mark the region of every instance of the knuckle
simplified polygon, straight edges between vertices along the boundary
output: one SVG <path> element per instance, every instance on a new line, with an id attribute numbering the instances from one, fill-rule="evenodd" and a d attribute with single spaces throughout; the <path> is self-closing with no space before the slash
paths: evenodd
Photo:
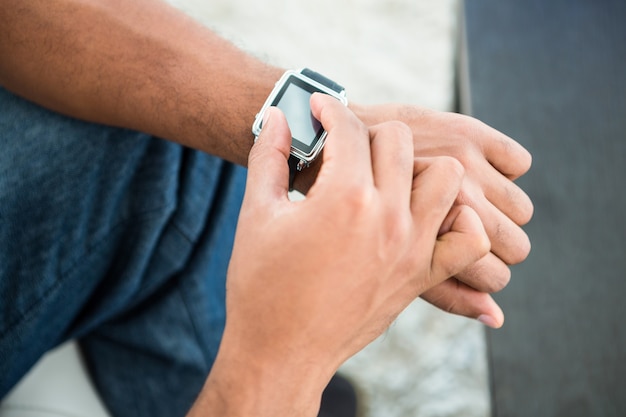
<path id="1" fill-rule="evenodd" d="M 526 197 L 526 202 L 523 204 L 519 204 L 518 207 L 520 208 L 517 220 L 519 225 L 524 225 L 530 222 L 534 214 L 534 206 L 530 199 Z"/>
<path id="2" fill-rule="evenodd" d="M 487 293 L 493 294 L 501 291 L 508 285 L 510 278 L 502 277 L 500 278 L 493 278 L 485 282 L 480 290 Z"/>
<path id="3" fill-rule="evenodd" d="M 379 136 L 385 138 L 385 142 L 394 141 L 393 145 L 400 148 L 399 154 L 403 154 L 405 150 L 411 149 L 411 152 L 405 152 L 411 155 L 413 154 L 412 150 L 413 146 L 413 134 L 411 128 L 403 122 L 399 121 L 388 121 L 369 128 L 370 136 L 374 139 Z"/>
<path id="4" fill-rule="evenodd" d="M 474 243 L 473 247 L 475 248 L 476 254 L 478 256 L 477 260 L 488 254 L 491 249 L 491 243 L 487 235 L 483 233 L 479 233 L 474 236 Z"/>
<path id="5" fill-rule="evenodd" d="M 406 123 L 396 120 L 390 120 L 392 121 L 387 121 L 379 124 L 372 127 L 374 129 L 378 129 L 388 131 L 389 133 L 393 133 L 403 135 L 412 135 L 411 130 Z"/>
<path id="6" fill-rule="evenodd" d="M 452 278 L 445 284 L 448 284 L 445 289 L 441 287 L 435 287 L 427 291 L 423 296 L 427 301 L 436 306 L 443 311 L 453 314 L 458 314 L 462 309 L 460 308 L 458 295 L 461 290 L 461 282 L 454 278 Z"/>
<path id="7" fill-rule="evenodd" d="M 479 290 L 489 293 L 497 293 L 506 287 L 510 281 L 511 277 L 511 272 L 509 268 L 505 266 L 501 267 L 486 267 L 486 266 L 473 271 L 476 276 L 476 280 L 481 283 L 477 286 Z"/>
<path id="8" fill-rule="evenodd" d="M 509 267 L 500 261 L 494 256 L 495 262 L 485 264 L 477 273 L 482 279 L 485 292 L 491 293 L 495 293 L 500 291 L 506 287 L 510 281 L 511 277 L 511 271 Z"/>
<path id="9" fill-rule="evenodd" d="M 495 293 L 500 291 L 506 287 L 509 283 L 511 279 L 511 272 L 509 268 L 505 267 L 497 278 L 493 281 L 493 285 L 491 287 L 488 292 Z"/>
<path id="10" fill-rule="evenodd" d="M 408 125 L 400 121 L 390 121 L 385 124 L 385 126 L 389 131 L 392 134 L 396 137 L 402 140 L 412 140 L 412 131 Z"/>
<path id="11" fill-rule="evenodd" d="M 526 193 L 511 181 L 504 189 L 509 206 L 512 207 L 511 218 L 516 224 L 521 225 L 527 224 L 532 218 L 534 211 L 534 207 L 532 202 Z"/>
<path id="12" fill-rule="evenodd" d="M 468 267 L 471 263 L 463 259 L 459 259 L 449 262 L 442 262 L 437 265 L 437 271 L 429 282 L 429 285 L 432 285 L 436 283 L 435 281 L 443 277 L 447 279 L 451 278 L 455 276 L 461 271 Z"/>
<path id="13" fill-rule="evenodd" d="M 441 156 L 436 158 L 435 164 L 448 175 L 453 175 L 458 178 L 462 178 L 465 174 L 465 169 L 462 163 L 457 159 L 453 157 L 449 156 Z"/>
<path id="14" fill-rule="evenodd" d="M 526 151 L 525 150 L 518 158 L 518 162 L 520 166 L 520 175 L 521 175 L 529 171 L 532 165 L 532 156 L 530 152 Z"/>
<path id="15" fill-rule="evenodd" d="M 357 183 L 347 185 L 342 197 L 343 201 L 342 206 L 350 213 L 359 213 L 371 207 L 372 205 L 373 193 L 371 188 L 363 186 Z"/>
<path id="16" fill-rule="evenodd" d="M 502 258 L 507 264 L 512 265 L 518 264 L 524 261 L 528 256 L 531 250 L 531 245 L 530 241 L 528 237 L 525 233 L 521 233 L 520 236 L 516 237 L 511 244 L 508 249 L 506 253 Z"/>
<path id="17" fill-rule="evenodd" d="M 524 234 L 523 237 L 518 240 L 518 245 L 516 253 L 516 256 L 513 257 L 512 262 L 513 264 L 517 264 L 523 262 L 527 258 L 530 253 L 531 249 L 531 244 L 528 236 Z"/>
<path id="18" fill-rule="evenodd" d="M 445 300 L 445 301 L 442 305 L 443 310 L 448 313 L 451 314 L 458 314 L 457 311 L 458 310 L 457 305 L 457 301 L 453 299 L 454 300 Z"/>
<path id="19" fill-rule="evenodd" d="M 509 157 L 510 161 L 507 165 L 506 173 L 509 178 L 516 178 L 521 176 L 528 172 L 532 165 L 532 154 L 516 141 L 503 135 L 499 136 L 499 143 L 503 150 L 503 153 Z"/>
<path id="20" fill-rule="evenodd" d="M 413 105 L 399 105 L 396 109 L 398 120 L 404 120 L 410 123 L 416 122 L 421 120 L 427 117 L 433 117 L 431 116 L 438 113 L 431 109 L 420 107 Z"/>
<path id="21" fill-rule="evenodd" d="M 477 213 L 468 205 L 460 205 L 457 209 L 459 212 L 457 216 L 458 217 L 462 215 L 472 223 L 473 227 L 467 236 L 468 241 L 467 244 L 475 251 L 474 255 L 478 257 L 473 261 L 475 262 L 482 258 L 491 251 L 491 242 Z"/>
<path id="22" fill-rule="evenodd" d="M 457 205 L 473 207 L 477 207 L 476 193 L 468 192 L 463 186 L 457 195 L 455 202 Z"/>
<path id="23" fill-rule="evenodd" d="M 449 129 L 448 130 L 455 133 L 455 137 L 465 142 L 469 140 L 471 143 L 475 143 L 475 138 L 480 135 L 479 131 L 484 130 L 485 124 L 473 117 L 466 115 L 455 113 L 444 113 L 446 125 Z"/>

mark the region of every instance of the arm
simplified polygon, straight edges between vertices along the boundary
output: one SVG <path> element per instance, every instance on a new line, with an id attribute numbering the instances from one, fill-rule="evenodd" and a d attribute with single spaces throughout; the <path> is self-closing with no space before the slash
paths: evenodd
<path id="1" fill-rule="evenodd" d="M 264 64 L 239 50 L 178 10 L 159 0 L 42 0 L 14 1 L 0 0 L 0 85 L 24 97 L 56 111 L 86 120 L 143 131 L 199 149 L 240 164 L 245 164 L 252 142 L 250 127 L 255 115 L 283 71 Z"/>
<path id="2" fill-rule="evenodd" d="M 268 66 L 244 53 L 177 10 L 158 0 L 29 0 L 21 2 L 0 0 L 0 84 L 24 97 L 54 110 L 86 120 L 143 131 L 190 146 L 245 166 L 253 141 L 249 125 L 283 70 Z M 462 281 L 452 280 L 424 294 L 424 298 L 445 310 L 475 318 L 482 316 L 494 318 L 488 324 L 498 328 L 503 322 L 503 314 L 487 293 L 501 289 L 508 281 L 510 274 L 507 265 L 525 258 L 529 249 L 528 239 L 519 227 L 530 217 L 532 206 L 526 196 L 510 182 L 529 168 L 530 156 L 518 144 L 471 118 L 401 106 L 361 107 L 353 103 L 350 108 L 369 126 L 388 120 L 401 120 L 413 129 L 415 156 L 452 156 L 462 163 L 467 173 L 457 202 L 472 206 L 481 216 L 493 245 L 493 252 L 456 277 Z M 297 188 L 307 190 L 315 179 L 314 168 L 298 177 Z"/>
<path id="3" fill-rule="evenodd" d="M 282 113 L 273 108 L 259 139 L 250 154 L 248 180 L 227 281 L 227 323 L 217 359 L 205 386 L 190 415 L 254 416 L 315 416 L 323 389 L 340 364 L 380 335 L 404 308 L 419 295 L 484 256 L 489 251 L 489 243 L 478 216 L 467 206 L 452 207 L 463 178 L 462 166 L 451 157 L 413 159 L 411 132 L 402 123 L 393 122 L 366 128 L 351 112 L 334 99 L 321 95 L 313 95 L 312 110 L 329 132 L 320 172 L 305 201 L 291 202 L 288 198 L 287 161 L 291 136 Z M 443 222 L 450 224 L 446 233 L 439 233 Z"/>

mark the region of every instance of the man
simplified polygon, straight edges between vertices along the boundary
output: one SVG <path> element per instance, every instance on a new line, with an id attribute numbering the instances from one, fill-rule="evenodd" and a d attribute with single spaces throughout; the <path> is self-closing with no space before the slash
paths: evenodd
<path id="1" fill-rule="evenodd" d="M 282 72 L 246 55 L 165 3 L 143 0 L 128 2 L 109 0 L 0 2 L 0 100 L 2 261 L 0 280 L 0 395 L 4 395 L 42 354 L 67 338 L 78 338 L 99 391 L 114 415 L 182 415 L 205 385 L 190 413 L 209 415 L 316 415 L 322 389 L 340 364 L 383 331 L 410 300 L 420 296 L 447 311 L 478 319 L 494 328 L 502 325 L 504 315 L 488 294 L 504 287 L 510 276 L 507 265 L 524 260 L 530 248 L 521 227 L 533 214 L 529 198 L 511 182 L 530 167 L 530 155 L 514 141 L 472 119 L 399 106 L 344 106 L 328 97 L 313 95 L 310 108 L 329 133 L 322 160 L 296 177 L 295 187 L 309 194 L 304 202 L 287 201 L 289 132 L 282 114 L 274 108 L 266 112 L 263 131 L 254 147 L 249 125 Z M 244 172 L 223 160 L 249 167 L 247 191 L 238 223 L 236 214 L 242 197 Z M 237 233 L 230 259 L 235 224 Z M 228 267 L 225 307 L 224 282 Z"/>

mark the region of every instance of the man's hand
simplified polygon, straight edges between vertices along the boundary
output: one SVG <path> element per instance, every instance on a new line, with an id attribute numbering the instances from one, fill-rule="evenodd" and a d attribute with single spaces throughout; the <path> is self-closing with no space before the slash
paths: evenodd
<path id="1" fill-rule="evenodd" d="M 530 241 L 520 226 L 529 222 L 534 209 L 529 198 L 513 181 L 527 172 L 531 164 L 531 155 L 518 143 L 496 130 L 473 118 L 457 114 L 432 111 L 410 106 L 395 105 L 361 106 L 351 104 L 351 108 L 366 125 L 373 125 L 389 120 L 398 120 L 407 124 L 412 130 L 415 156 L 450 156 L 460 161 L 465 170 L 465 176 L 455 203 L 472 207 L 480 216 L 491 243 L 491 252 L 486 256 L 446 282 L 422 294 L 423 298 L 442 309 L 457 314 L 479 319 L 491 327 L 500 327 L 504 319 L 502 312 L 487 293 L 496 292 L 504 288 L 511 278 L 508 266 L 523 261 L 530 251 Z"/>
<path id="2" fill-rule="evenodd" d="M 220 351 L 204 391 L 193 411 L 214 409 L 219 402 L 221 415 L 316 415 L 322 390 L 339 365 L 381 334 L 402 310 L 418 296 L 478 261 L 489 252 L 488 239 L 479 218 L 469 206 L 454 205 L 463 180 L 463 167 L 455 159 L 447 157 L 413 158 L 413 135 L 403 123 L 393 122 L 367 127 L 348 109 L 327 95 L 313 95 L 311 102 L 313 112 L 329 132 L 320 172 L 305 201 L 292 202 L 288 198 L 288 160 L 291 135 L 283 115 L 276 109 L 270 109 L 266 115 L 263 131 L 250 155 L 247 190 L 241 212 L 227 282 L 227 323 Z"/>

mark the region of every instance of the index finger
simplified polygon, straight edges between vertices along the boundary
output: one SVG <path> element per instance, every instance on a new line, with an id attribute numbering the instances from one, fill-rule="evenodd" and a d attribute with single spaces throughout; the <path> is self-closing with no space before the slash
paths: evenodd
<path id="1" fill-rule="evenodd" d="M 410 207 L 410 202 L 413 179 L 413 170 L 414 166 L 412 134 L 410 128 L 401 122 L 388 122 L 370 127 L 372 165 L 374 180 L 376 187 L 382 195 L 387 204 L 398 205 L 398 207 Z"/>
<path id="2" fill-rule="evenodd" d="M 314 93 L 311 98 L 311 110 L 314 117 L 320 121 L 327 133 L 323 156 L 323 164 L 320 175 L 328 170 L 332 170 L 334 174 L 343 180 L 352 179 L 373 183 L 372 167 L 368 129 L 349 109 L 336 99 L 322 93 Z"/>
<path id="3" fill-rule="evenodd" d="M 530 168 L 532 161 L 532 156 L 521 144 L 499 131 L 475 119 L 479 124 L 475 134 L 475 140 L 478 140 L 484 155 L 488 162 L 502 174 L 512 181 L 525 174 Z"/>

